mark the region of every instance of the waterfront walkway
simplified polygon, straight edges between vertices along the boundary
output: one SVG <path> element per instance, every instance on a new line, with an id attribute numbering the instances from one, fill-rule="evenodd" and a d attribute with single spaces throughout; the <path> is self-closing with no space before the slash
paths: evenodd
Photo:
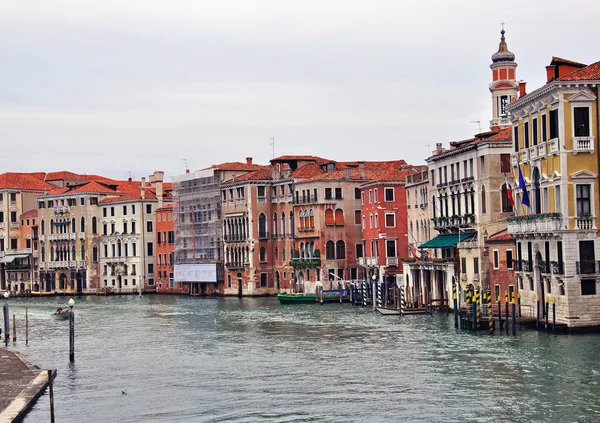
<path id="1" fill-rule="evenodd" d="M 37 368 L 32 364 L 22 355 L 4 348 L 0 348 L 0 423 L 18 421 L 23 418 L 25 414 L 48 385 L 48 371 Z"/>

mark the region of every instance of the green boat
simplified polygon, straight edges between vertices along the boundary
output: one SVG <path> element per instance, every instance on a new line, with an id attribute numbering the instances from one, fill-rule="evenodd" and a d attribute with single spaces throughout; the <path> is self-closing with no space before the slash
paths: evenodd
<path id="1" fill-rule="evenodd" d="M 285 293 L 281 293 L 277 295 L 277 297 L 281 304 L 291 304 L 312 303 L 316 303 L 316 294 L 312 293 L 299 293 L 291 294 Z"/>

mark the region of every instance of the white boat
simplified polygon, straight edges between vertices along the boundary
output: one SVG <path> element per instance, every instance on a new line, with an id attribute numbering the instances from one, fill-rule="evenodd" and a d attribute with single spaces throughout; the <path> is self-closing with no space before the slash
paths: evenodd
<path id="1" fill-rule="evenodd" d="M 383 315 L 400 315 L 401 313 L 401 311 L 397 309 L 393 308 L 380 307 L 376 307 L 376 310 Z"/>

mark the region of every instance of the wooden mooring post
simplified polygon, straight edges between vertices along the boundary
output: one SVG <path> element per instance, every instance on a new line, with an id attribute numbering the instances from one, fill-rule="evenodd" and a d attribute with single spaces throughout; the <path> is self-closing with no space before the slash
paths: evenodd
<path id="1" fill-rule="evenodd" d="M 52 370 L 47 370 L 48 380 L 49 386 L 50 408 L 50 421 L 51 423 L 55 423 L 54 406 L 54 402 L 53 381 L 53 377 Z"/>

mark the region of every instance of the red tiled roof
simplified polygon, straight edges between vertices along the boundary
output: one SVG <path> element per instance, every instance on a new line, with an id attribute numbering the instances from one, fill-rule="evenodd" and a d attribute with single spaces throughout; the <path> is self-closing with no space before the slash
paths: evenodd
<path id="1" fill-rule="evenodd" d="M 507 232 L 507 230 L 506 229 L 492 235 L 486 239 L 489 242 L 514 242 L 515 238 Z"/>
<path id="2" fill-rule="evenodd" d="M 217 165 L 213 165 L 207 168 L 201 169 L 202 170 L 207 170 L 212 169 L 228 171 L 246 171 L 259 170 L 265 167 L 265 166 L 255 164 L 251 164 L 240 162 L 226 162 Z"/>
<path id="3" fill-rule="evenodd" d="M 247 181 L 268 180 L 272 180 L 272 170 L 262 169 L 264 170 L 252 171 L 238 177 L 229 180 L 224 182 L 225 184 L 229 183 Z"/>
<path id="4" fill-rule="evenodd" d="M 37 217 L 38 215 L 38 211 L 37 209 L 33 209 L 23 213 L 20 217 L 20 218 L 24 218 Z"/>
<path id="5" fill-rule="evenodd" d="M 501 130 L 495 134 L 485 139 L 488 140 L 512 140 L 512 127 L 508 127 L 506 128 Z"/>
<path id="6" fill-rule="evenodd" d="M 582 63 L 573 61 L 555 56 L 553 56 L 550 65 L 566 65 L 578 67 L 584 67 L 588 65 Z"/>
<path id="7" fill-rule="evenodd" d="M 116 194 L 116 191 L 107 187 L 106 186 L 95 181 L 91 181 L 77 186 L 77 188 L 68 190 L 68 194 L 77 193 L 89 193 L 110 194 Z"/>
<path id="8" fill-rule="evenodd" d="M 70 180 L 81 180 L 85 179 L 80 175 L 67 171 L 58 171 L 56 172 L 51 172 L 47 174 L 46 175 L 45 180 L 47 181 Z"/>
<path id="9" fill-rule="evenodd" d="M 20 173 L 8 172 L 6 173 L 0 174 L 0 188 L 7 189 L 12 189 L 28 191 L 49 191 L 54 189 L 55 187 L 41 180 L 36 176 L 39 174 Z"/>
<path id="10" fill-rule="evenodd" d="M 559 81 L 577 81 L 596 80 L 600 80 L 600 61 L 592 64 L 583 68 L 576 70 L 555 80 Z"/>
<path id="11" fill-rule="evenodd" d="M 173 204 L 171 203 L 172 204 L 167 204 L 157 209 L 156 208 L 156 212 L 163 211 L 168 211 L 173 209 Z"/>
<path id="12" fill-rule="evenodd" d="M 367 176 L 370 181 L 366 183 L 379 182 L 401 182 L 406 181 L 407 176 L 418 172 L 410 170 L 394 170 L 383 169 L 379 170 L 371 171 L 372 172 L 367 171 Z"/>
<path id="13" fill-rule="evenodd" d="M 335 163 L 335 161 L 323 158 L 317 156 L 305 155 L 286 155 L 280 156 L 272 159 L 270 163 L 275 163 L 295 161 L 305 161 L 314 162 L 318 164 L 318 165 L 322 165 L 330 163 Z"/>
<path id="14" fill-rule="evenodd" d="M 316 163 L 309 163 L 291 172 L 291 176 L 294 178 L 302 179 L 314 177 L 321 174 L 326 172 L 320 168 Z"/>

